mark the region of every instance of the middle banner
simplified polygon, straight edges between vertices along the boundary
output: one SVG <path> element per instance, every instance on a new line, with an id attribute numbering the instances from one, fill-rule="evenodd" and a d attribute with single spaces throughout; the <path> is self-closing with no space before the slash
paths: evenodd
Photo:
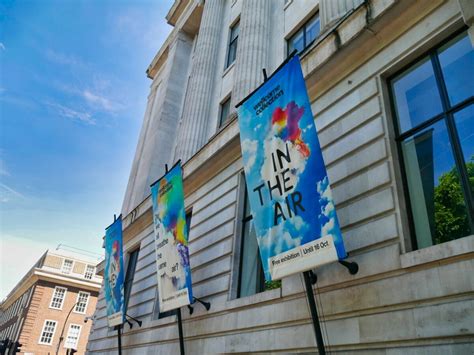
<path id="1" fill-rule="evenodd" d="M 240 105 L 238 112 L 241 146 L 248 194 L 263 267 L 267 281 L 280 279 L 285 276 L 311 269 L 315 267 L 345 258 L 346 254 L 317 134 L 301 68 L 299 58 L 295 56 L 274 74 L 259 88 Z"/>
<path id="2" fill-rule="evenodd" d="M 165 175 L 151 186 L 155 240 L 155 246 L 160 312 L 164 312 L 191 304 L 193 299 L 192 292 L 191 270 L 189 262 L 188 239 L 188 231 L 184 203 L 184 197 L 181 165 L 178 163 Z"/>

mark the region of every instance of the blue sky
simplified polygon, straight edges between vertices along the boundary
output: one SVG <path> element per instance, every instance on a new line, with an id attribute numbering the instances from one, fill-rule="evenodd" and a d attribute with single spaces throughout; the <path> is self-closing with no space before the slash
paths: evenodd
<path id="1" fill-rule="evenodd" d="M 1 243 L 0 298 L 3 298 L 40 255 L 48 248 L 54 248 L 61 243 L 103 254 L 101 247 L 104 228 L 112 222 L 114 212 L 119 214 L 145 108 L 150 82 L 144 72 L 172 28 L 166 24 L 165 16 L 173 1 L 59 1 L 2 1 L 0 5 L 0 221 Z"/>

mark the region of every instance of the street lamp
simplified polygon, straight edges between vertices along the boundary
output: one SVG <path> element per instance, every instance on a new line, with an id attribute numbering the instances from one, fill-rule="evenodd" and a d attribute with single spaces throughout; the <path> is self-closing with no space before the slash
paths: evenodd
<path id="1" fill-rule="evenodd" d="M 56 351 L 56 355 L 60 354 L 59 353 L 60 345 L 63 339 L 64 330 L 67 323 L 69 317 L 71 313 L 78 303 L 80 303 L 80 301 L 79 301 L 75 303 L 70 310 L 63 325 L 61 333 L 57 347 Z"/>

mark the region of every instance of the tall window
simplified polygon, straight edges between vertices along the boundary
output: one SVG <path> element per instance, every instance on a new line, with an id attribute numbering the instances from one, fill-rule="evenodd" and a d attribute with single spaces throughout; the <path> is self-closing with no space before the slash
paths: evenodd
<path id="1" fill-rule="evenodd" d="M 64 259 L 64 260 L 61 271 L 65 274 L 70 274 L 72 270 L 73 266 L 73 261 L 68 259 Z"/>
<path id="2" fill-rule="evenodd" d="M 415 248 L 422 248 L 474 234 L 474 211 L 473 206 L 474 176 L 474 53 L 467 33 L 463 32 L 430 52 L 389 81 L 391 92 L 393 108 L 396 118 L 397 139 L 403 163 L 405 189 L 408 197 L 412 227 L 415 236 L 413 243 Z"/>
<path id="3" fill-rule="evenodd" d="M 79 313 L 85 313 L 87 308 L 89 298 L 90 294 L 86 292 L 80 291 L 78 294 L 75 307 L 74 312 Z"/>
<path id="4" fill-rule="evenodd" d="M 220 112 L 219 127 L 221 127 L 227 120 L 229 115 L 231 98 L 230 97 L 220 104 Z"/>
<path id="5" fill-rule="evenodd" d="M 139 249 L 137 249 L 129 253 L 129 254 L 127 270 L 126 272 L 124 284 L 124 308 L 125 312 L 127 311 L 129 299 L 133 282 L 135 271 L 139 253 Z"/>
<path id="6" fill-rule="evenodd" d="M 63 304 L 67 290 L 66 288 L 62 287 L 55 287 L 51 301 L 50 306 L 50 308 L 58 309 L 62 309 Z"/>
<path id="7" fill-rule="evenodd" d="M 230 30 L 230 34 L 228 52 L 226 64 L 226 68 L 227 68 L 235 61 L 237 48 L 239 32 L 239 22 L 236 23 L 236 24 L 232 26 Z"/>
<path id="8" fill-rule="evenodd" d="M 52 343 L 57 323 L 56 321 L 48 320 L 46 320 L 43 326 L 42 332 L 41 333 L 39 342 L 40 344 L 49 345 Z"/>
<path id="9" fill-rule="evenodd" d="M 85 273 L 84 275 L 85 279 L 91 280 L 93 277 L 95 271 L 95 267 L 92 265 L 88 265 L 87 264 Z"/>
<path id="10" fill-rule="evenodd" d="M 244 297 L 261 292 L 265 289 L 264 276 L 263 270 L 260 258 L 256 236 L 252 221 L 253 217 L 251 213 L 247 188 L 245 185 L 245 194 L 243 206 L 244 212 L 242 222 L 241 249 L 240 272 L 239 274 L 238 297 Z"/>
<path id="11" fill-rule="evenodd" d="M 319 13 L 318 13 L 308 21 L 293 35 L 288 39 L 287 50 L 288 55 L 296 49 L 297 53 L 301 53 L 313 43 L 320 33 L 320 24 Z"/>
<path id="12" fill-rule="evenodd" d="M 65 342 L 64 347 L 68 349 L 77 349 L 77 345 L 79 340 L 81 330 L 81 326 L 76 324 L 70 324 Z"/>

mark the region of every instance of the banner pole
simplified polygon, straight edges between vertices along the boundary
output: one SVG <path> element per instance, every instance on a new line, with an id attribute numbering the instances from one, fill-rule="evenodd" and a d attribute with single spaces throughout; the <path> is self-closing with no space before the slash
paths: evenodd
<path id="1" fill-rule="evenodd" d="M 184 344 L 183 333 L 182 324 L 181 309 L 179 308 L 178 307 L 177 312 L 178 327 L 179 335 L 180 353 L 182 355 L 186 354 L 185 353 L 184 348 Z"/>
<path id="2" fill-rule="evenodd" d="M 118 338 L 118 354 L 121 355 L 122 355 L 122 351 L 121 338 L 121 331 L 122 325 L 119 325 L 117 330 Z"/>
<path id="3" fill-rule="evenodd" d="M 324 355 L 326 354 L 320 325 L 319 318 L 316 305 L 314 298 L 314 294 L 312 286 L 311 277 L 311 270 L 303 272 L 307 298 L 309 303 L 311 314 L 318 350 L 319 355 Z"/>

